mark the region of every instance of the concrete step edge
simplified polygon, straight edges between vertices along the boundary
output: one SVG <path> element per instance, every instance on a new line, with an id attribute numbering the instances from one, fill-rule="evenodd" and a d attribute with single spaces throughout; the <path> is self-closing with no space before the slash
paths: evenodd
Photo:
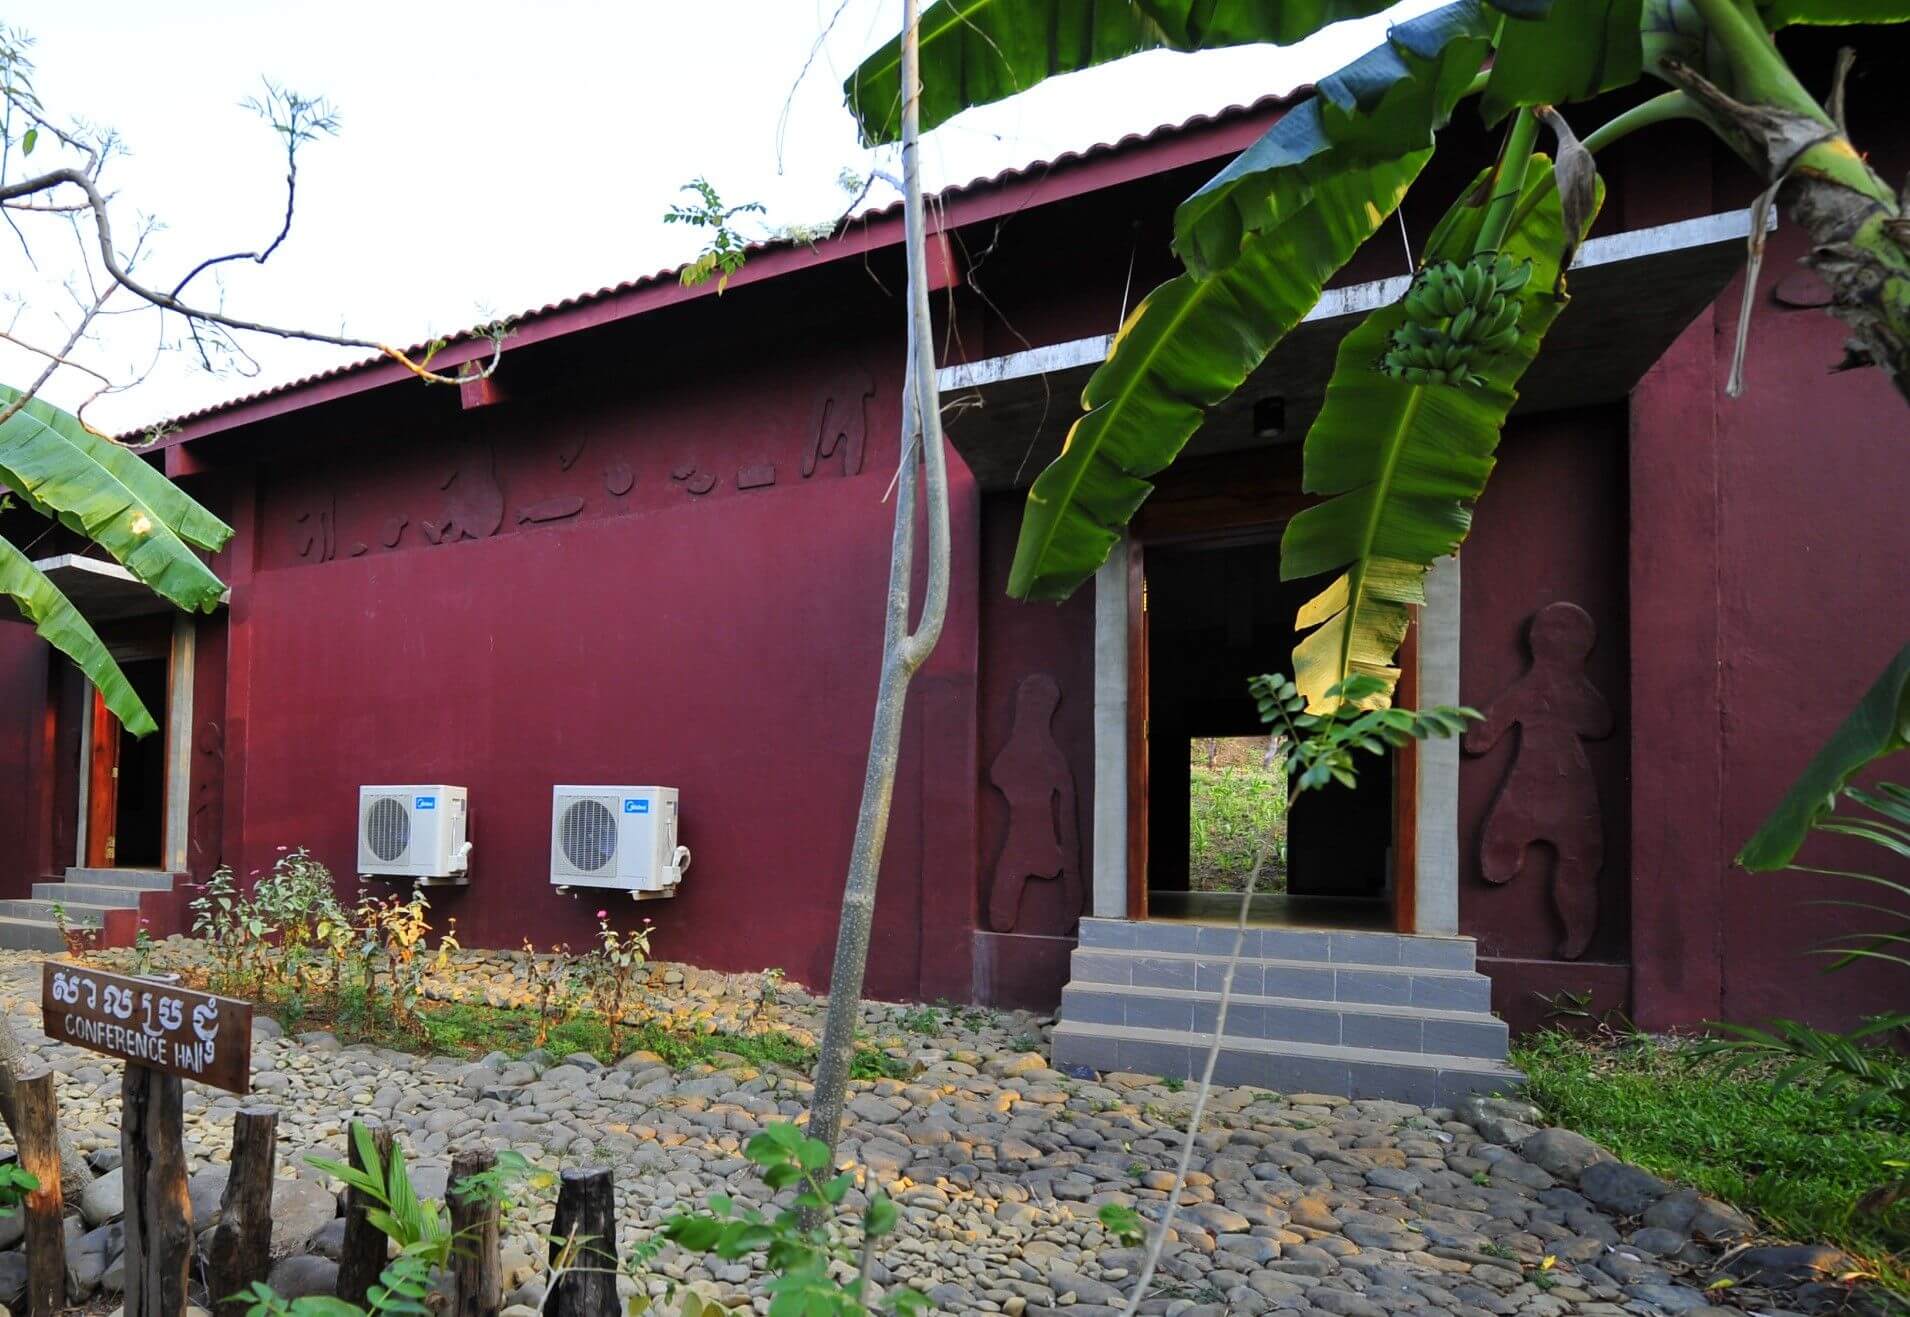
<path id="1" fill-rule="evenodd" d="M 76 866 L 50 881 L 64 881 L 79 885 L 126 887 L 140 890 L 171 891 L 180 875 L 156 870 L 112 869 L 90 869 Z"/>
<path id="2" fill-rule="evenodd" d="M 1490 1011 L 1469 1011 L 1384 1003 L 1366 1003 L 1325 999 L 1266 996 L 1236 992 L 1230 997 L 1230 1005 L 1244 1005 L 1349 1011 L 1357 1013 L 1419 1018 L 1455 1023 L 1505 1023 Z M 1165 997 L 1196 1002 L 1219 1001 L 1218 991 L 1114 983 L 1089 980 L 1072 980 L 1064 987 L 1063 1003 L 1070 992 L 1086 992 L 1141 997 Z"/>
<path id="3" fill-rule="evenodd" d="M 1439 1053 L 1422 1053 L 1244 1038 L 1227 1035 L 1222 1042 L 1222 1051 L 1291 1057 L 1304 1060 L 1326 1060 L 1488 1076 L 1521 1083 L 1525 1076 L 1509 1065 L 1482 1058 Z M 1092 1024 L 1064 1021 L 1055 1026 L 1053 1037 L 1058 1043 L 1065 1038 L 1100 1038 L 1196 1046 L 1203 1050 L 1212 1042 L 1209 1035 L 1140 1027 Z"/>
<path id="4" fill-rule="evenodd" d="M 1419 966 L 1353 961 L 1336 961 L 1253 956 L 1243 955 L 1239 963 L 1290 969 L 1326 969 L 1365 972 L 1381 972 L 1458 979 L 1482 979 L 1487 977 L 1475 969 L 1462 970 L 1435 966 Z M 1077 944 L 1071 955 L 1117 956 L 1141 960 L 1185 961 L 1222 964 L 1230 958 L 1225 952 L 1180 952 Z"/>
<path id="5" fill-rule="evenodd" d="M 136 908 L 139 904 L 141 889 L 79 884 L 39 882 L 32 885 L 31 899 L 37 900 L 58 901 L 70 907 L 77 904 L 114 908 Z"/>
<path id="6" fill-rule="evenodd" d="M 74 925 L 98 926 L 103 924 L 106 911 L 110 909 L 123 909 L 127 907 L 105 907 L 86 903 L 58 902 L 36 899 L 10 898 L 0 900 L 0 917 L 20 919 L 35 922 L 55 923 L 52 908 L 55 904 L 61 905 L 66 912 L 69 923 Z"/>

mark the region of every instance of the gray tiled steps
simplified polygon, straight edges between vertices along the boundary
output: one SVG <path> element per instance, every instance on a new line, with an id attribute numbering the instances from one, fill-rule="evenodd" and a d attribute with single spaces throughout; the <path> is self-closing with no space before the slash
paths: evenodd
<path id="1" fill-rule="evenodd" d="M 111 906 L 57 899 L 0 899 L 0 917 L 40 921 L 55 924 L 54 906 L 58 904 L 64 909 L 68 922 L 75 926 L 103 926 L 106 910 L 125 907 L 118 905 Z"/>
<path id="2" fill-rule="evenodd" d="M 60 902 L 70 910 L 81 905 L 120 908 L 137 907 L 142 889 L 113 885 L 80 884 L 69 882 L 40 882 L 32 884 L 32 898 L 37 901 Z"/>
<path id="3" fill-rule="evenodd" d="M 72 867 L 66 870 L 64 877 L 65 883 L 77 885 L 107 886 L 145 890 L 171 891 L 175 875 L 160 870 L 140 869 Z"/>
<path id="4" fill-rule="evenodd" d="M 1489 1013 L 1245 994 L 1236 989 L 1229 1001 L 1225 1027 L 1228 1037 L 1452 1055 L 1500 1061 L 1507 1055 L 1508 1032 L 1505 1023 Z M 1075 980 L 1064 989 L 1061 1017 L 1070 1022 L 1181 1030 L 1204 1035 L 1214 1032 L 1220 993 Z"/>
<path id="5" fill-rule="evenodd" d="M 1476 944 L 1472 938 L 1286 927 L 1250 927 L 1244 931 L 1241 953 L 1244 958 L 1371 966 L 1383 966 L 1470 971 L 1476 962 Z M 1079 947 L 1096 950 L 1203 953 L 1224 958 L 1232 953 L 1236 929 L 1230 925 L 1087 918 L 1080 920 Z"/>
<path id="6" fill-rule="evenodd" d="M 1243 955 L 1235 971 L 1234 990 L 1237 994 L 1330 1002 L 1416 1007 L 1446 1011 L 1489 1011 L 1491 980 L 1470 970 L 1314 959 L 1278 959 Z M 1071 982 L 1124 984 L 1136 987 L 1218 992 L 1229 961 L 1224 952 L 1136 950 L 1079 946 L 1071 953 Z"/>
<path id="7" fill-rule="evenodd" d="M 144 892 L 171 890 L 175 875 L 157 870 L 76 867 L 66 870 L 66 880 L 33 883 L 30 899 L 0 900 L 0 949 L 62 951 L 65 945 L 52 911 L 55 903 L 62 907 L 71 926 L 100 927 L 110 909 L 136 909 Z"/>
<path id="8" fill-rule="evenodd" d="M 65 941 L 57 927 L 51 922 L 0 916 L 0 949 L 57 952 L 65 951 Z"/>
<path id="9" fill-rule="evenodd" d="M 1278 1092 L 1319 1092 L 1359 1098 L 1383 1098 L 1426 1106 L 1452 1106 L 1469 1094 L 1510 1092 L 1524 1077 L 1506 1064 L 1474 1057 L 1227 1036 L 1223 1039 L 1215 1069 L 1216 1084 L 1252 1086 Z M 1178 1030 L 1080 1022 L 1064 1019 L 1052 1032 L 1053 1064 L 1059 1069 L 1082 1066 L 1098 1070 L 1193 1078 L 1202 1072 L 1210 1040 Z"/>

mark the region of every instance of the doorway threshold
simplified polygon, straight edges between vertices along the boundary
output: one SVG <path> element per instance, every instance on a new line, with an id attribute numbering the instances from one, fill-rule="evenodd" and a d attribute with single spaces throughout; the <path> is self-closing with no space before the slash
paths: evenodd
<path id="1" fill-rule="evenodd" d="M 1275 893 L 1253 896 L 1247 923 L 1252 926 L 1391 932 L 1394 928 L 1391 902 L 1384 898 L 1358 899 L 1321 896 L 1301 896 Z M 1148 892 L 1147 920 L 1204 924 L 1233 924 L 1238 918 L 1241 897 L 1236 893 L 1168 891 Z"/>

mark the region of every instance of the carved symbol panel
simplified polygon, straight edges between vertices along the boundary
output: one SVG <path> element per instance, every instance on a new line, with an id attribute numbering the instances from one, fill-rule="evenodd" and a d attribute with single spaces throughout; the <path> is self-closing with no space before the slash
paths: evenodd
<path id="1" fill-rule="evenodd" d="M 1025 677 L 1017 688 L 1013 726 L 1006 745 L 990 766 L 989 778 L 1008 804 L 1007 835 L 994 867 L 988 904 L 989 927 L 995 932 L 1011 932 L 1018 926 L 1025 889 L 1030 880 L 1059 883 L 1060 906 L 1073 918 L 1083 909 L 1085 893 L 1081 871 L 1077 797 L 1074 774 L 1053 735 L 1052 724 L 1061 699 L 1060 687 L 1053 676 L 1038 673 Z"/>
<path id="2" fill-rule="evenodd" d="M 833 386 L 820 401 L 811 439 L 801 467 L 802 476 L 807 479 L 815 475 L 821 463 L 840 457 L 842 474 L 849 477 L 859 474 L 863 467 L 867 438 L 867 403 L 875 396 L 875 387 L 868 375 L 864 374 Z"/>
<path id="3" fill-rule="evenodd" d="M 1603 862 L 1603 822 L 1596 782 L 1581 742 L 1606 738 L 1615 728 L 1610 705 L 1585 674 L 1585 663 L 1596 642 L 1596 626 L 1587 611 L 1563 600 L 1541 607 L 1528 622 L 1527 637 L 1531 660 L 1528 671 L 1487 706 L 1484 720 L 1467 731 L 1463 748 L 1473 755 L 1485 754 L 1516 726 L 1518 733 L 1511 766 L 1487 813 L 1481 849 L 1481 872 L 1486 881 L 1501 885 L 1519 877 L 1530 849 L 1543 843 L 1556 854 L 1552 899 L 1565 931 L 1556 953 L 1565 960 L 1583 956 L 1597 928 L 1598 882 Z"/>

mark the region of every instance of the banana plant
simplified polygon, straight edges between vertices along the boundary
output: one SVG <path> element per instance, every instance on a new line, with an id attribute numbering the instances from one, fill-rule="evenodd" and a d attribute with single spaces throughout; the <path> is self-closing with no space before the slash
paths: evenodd
<path id="1" fill-rule="evenodd" d="M 1300 614 L 1294 677 L 1317 708 L 1351 675 L 1378 678 L 1373 704 L 1390 701 L 1396 650 L 1430 564 L 1463 542 L 1519 380 L 1568 297 L 1564 274 L 1599 202 L 1593 153 L 1626 135 L 1675 118 L 1701 121 L 1746 163 L 1812 241 L 1810 260 L 1833 293 L 1827 309 L 1849 329 L 1848 364 L 1880 367 L 1910 399 L 1910 221 L 1898 196 L 1870 167 L 1841 124 L 1841 88 L 1820 105 L 1778 54 L 1771 34 L 1788 25 L 1910 22 L 1910 0 L 1457 0 L 1391 29 L 1384 43 L 1328 78 L 1176 210 L 1174 246 L 1186 269 L 1140 302 L 1084 390 L 1083 407 L 1060 456 L 1032 485 L 1008 589 L 1015 597 L 1060 599 L 1087 581 L 1209 410 L 1230 396 L 1320 298 L 1322 288 L 1401 202 L 1461 101 L 1474 96 L 1487 124 L 1506 123 L 1500 154 L 1450 207 L 1427 244 L 1406 299 L 1373 312 L 1344 339 L 1321 411 L 1304 443 L 1304 489 L 1325 499 L 1289 524 L 1282 548 L 1283 577 L 1340 573 Z M 1386 6 L 1365 0 L 939 0 L 922 14 L 923 127 L 1055 77 L 1148 50 L 1194 51 L 1253 43 L 1286 44 Z M 848 80 L 844 92 L 869 145 L 893 141 L 900 108 L 894 45 L 872 54 Z M 1578 138 L 1556 108 L 1650 79 L 1669 87 Z M 1541 118 L 1557 140 L 1553 169 L 1535 149 Z"/>
<path id="2" fill-rule="evenodd" d="M 79 417 L 0 384 L 0 484 L 30 508 L 100 546 L 156 593 L 183 610 L 212 612 L 224 594 L 224 585 L 195 551 L 215 552 L 228 541 L 233 531 L 133 451 L 88 429 Z M 75 607 L 17 546 L 0 537 L 0 589 L 44 639 L 70 658 L 101 693 L 107 708 L 136 736 L 148 735 L 158 727 L 96 632 Z"/>

